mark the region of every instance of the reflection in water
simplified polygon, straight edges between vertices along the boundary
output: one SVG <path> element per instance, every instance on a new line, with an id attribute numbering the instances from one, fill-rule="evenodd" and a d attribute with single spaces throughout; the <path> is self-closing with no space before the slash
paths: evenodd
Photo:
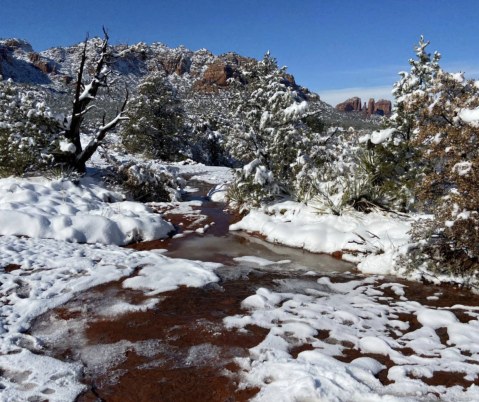
<path id="1" fill-rule="evenodd" d="M 333 258 L 327 255 L 315 254 L 302 250 L 270 243 L 241 232 L 236 232 L 221 237 L 213 236 L 196 236 L 177 240 L 177 244 L 164 255 L 175 258 L 186 258 L 195 260 L 221 262 L 227 265 L 237 265 L 233 258 L 244 256 L 253 256 L 272 261 L 278 261 L 291 260 L 290 264 L 275 264 L 266 268 L 278 270 L 304 270 L 318 272 L 345 272 L 350 271 L 354 268 L 352 264 Z M 242 264 L 249 264 L 257 268 L 257 263 L 243 262 Z"/>

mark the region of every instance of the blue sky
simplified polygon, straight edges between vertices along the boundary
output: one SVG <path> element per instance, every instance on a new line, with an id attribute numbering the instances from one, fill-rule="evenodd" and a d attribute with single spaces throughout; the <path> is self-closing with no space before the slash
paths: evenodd
<path id="1" fill-rule="evenodd" d="M 334 104 L 350 96 L 375 97 L 390 97 L 390 89 L 397 77 L 397 72 L 408 68 L 407 60 L 413 56 L 413 47 L 422 33 L 431 41 L 430 51 L 438 49 L 443 55 L 443 67 L 450 71 L 465 71 L 469 77 L 479 77 L 479 0 L 281 0 L 178 0 L 174 1 L 80 0 L 45 0 L 0 0 L 1 25 L 0 37 L 18 37 L 28 40 L 36 50 L 43 50 L 49 47 L 77 43 L 89 32 L 90 36 L 101 35 L 101 25 L 108 27 L 112 43 L 161 42 L 174 47 L 182 44 L 191 49 L 207 48 L 217 55 L 232 50 L 244 55 L 260 58 L 267 49 L 296 77 L 297 82 L 319 93 L 323 99 Z"/>

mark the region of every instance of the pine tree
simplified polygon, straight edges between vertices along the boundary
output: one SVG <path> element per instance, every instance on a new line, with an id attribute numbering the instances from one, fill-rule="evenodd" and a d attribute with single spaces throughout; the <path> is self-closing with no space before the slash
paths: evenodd
<path id="1" fill-rule="evenodd" d="M 432 88 L 435 78 L 440 70 L 439 61 L 441 56 L 437 51 L 431 56 L 426 50 L 430 43 L 421 36 L 419 42 L 415 47 L 416 59 L 409 59 L 410 72 L 400 72 L 401 79 L 394 85 L 393 94 L 395 98 L 394 113 L 391 117 L 386 130 L 371 134 L 371 139 L 368 143 L 367 158 L 363 158 L 363 165 L 368 172 L 371 182 L 383 195 L 383 202 L 386 206 L 403 211 L 413 208 L 416 200 L 415 186 L 426 166 L 427 161 L 422 158 L 422 145 L 415 141 L 418 131 L 418 125 L 426 111 L 427 106 L 431 104 L 433 95 Z"/>
<path id="2" fill-rule="evenodd" d="M 0 176 L 21 175 L 47 169 L 54 164 L 54 154 L 60 151 L 59 133 L 61 128 L 60 124 L 47 106 L 42 92 L 25 86 L 15 84 L 10 80 L 8 81 L 0 81 Z"/>
<path id="3" fill-rule="evenodd" d="M 285 68 L 279 68 L 275 59 L 267 52 L 263 59 L 246 74 L 249 81 L 237 108 L 237 114 L 243 123 L 237 126 L 229 137 L 230 141 L 229 145 L 234 156 L 245 163 L 233 187 L 232 197 L 240 200 L 247 198 L 256 203 L 276 197 L 294 194 L 296 184 L 297 174 L 305 160 L 304 156 L 308 147 L 309 139 L 306 133 L 306 127 L 301 119 L 307 108 L 307 102 L 290 86 L 285 78 Z"/>
<path id="4" fill-rule="evenodd" d="M 459 273 L 470 273 L 479 268 L 479 116 L 479 82 L 465 80 L 463 74 L 451 74 L 440 70 L 436 75 L 431 90 L 431 103 L 422 110 L 417 126 L 417 135 L 413 145 L 425 147 L 424 156 L 431 166 L 418 188 L 419 197 L 429 211 L 434 213 L 434 220 L 429 223 L 427 230 L 419 233 L 419 237 L 427 237 L 425 251 L 431 259 L 427 262 L 431 268 Z"/>
<path id="5" fill-rule="evenodd" d="M 156 158 L 166 160 L 178 160 L 185 148 L 183 134 L 184 130 L 183 123 L 183 110 L 174 90 L 165 77 L 158 73 L 153 73 L 145 78 L 139 86 L 138 95 L 131 99 L 127 113 L 128 121 L 121 129 L 122 143 L 127 151 L 142 154 L 149 158 Z"/>

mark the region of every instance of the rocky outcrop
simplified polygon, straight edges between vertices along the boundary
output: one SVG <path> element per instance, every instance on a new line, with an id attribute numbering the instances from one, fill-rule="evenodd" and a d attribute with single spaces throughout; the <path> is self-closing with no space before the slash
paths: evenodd
<path id="1" fill-rule="evenodd" d="M 217 60 L 208 66 L 204 72 L 201 82 L 207 85 L 211 85 L 226 86 L 228 79 L 233 77 L 235 71 L 232 67 L 221 60 Z"/>
<path id="2" fill-rule="evenodd" d="M 35 52 L 29 53 L 28 57 L 31 63 L 37 68 L 41 71 L 46 74 L 54 73 L 55 71 L 55 65 L 56 64 L 51 61 L 43 59 L 38 53 Z"/>
<path id="3" fill-rule="evenodd" d="M 367 105 L 365 101 L 364 104 L 361 108 L 361 99 L 358 97 L 353 97 L 337 105 L 336 106 L 336 110 L 343 112 L 361 112 L 368 116 L 375 115 L 390 116 L 392 112 L 392 105 L 391 101 L 382 99 L 375 101 L 374 98 L 370 98 Z"/>
<path id="4" fill-rule="evenodd" d="M 203 72 L 195 83 L 195 89 L 206 92 L 214 92 L 221 88 L 228 87 L 230 79 L 234 79 L 241 83 L 245 82 L 242 72 L 242 68 L 246 66 L 254 60 L 252 59 L 238 55 L 234 53 L 228 53 L 220 56 L 206 66 Z"/>
<path id="5" fill-rule="evenodd" d="M 188 72 L 189 72 L 189 68 L 191 64 L 191 60 L 185 55 L 181 55 L 172 56 L 168 57 L 160 58 L 160 63 L 165 71 L 169 75 L 175 73 L 180 76 Z"/>
<path id="6" fill-rule="evenodd" d="M 368 106 L 366 110 L 365 108 L 365 114 L 369 116 L 373 114 L 374 114 L 375 106 L 375 102 L 374 98 L 370 98 L 368 102 Z"/>
<path id="7" fill-rule="evenodd" d="M 352 98 L 346 100 L 346 101 L 336 105 L 336 110 L 343 112 L 359 112 L 362 110 L 361 103 L 361 99 L 358 97 L 354 97 Z"/>
<path id="8" fill-rule="evenodd" d="M 392 105 L 391 101 L 382 99 L 381 99 L 376 102 L 375 101 L 374 112 L 372 113 L 386 116 L 390 116 L 392 112 Z"/>
<path id="9" fill-rule="evenodd" d="M 9 51 L 13 52 L 18 50 L 26 52 L 33 52 L 33 50 L 31 46 L 27 41 L 15 38 L 10 38 L 12 39 L 7 39 L 0 41 L 0 46 L 6 47 Z"/>
<path id="10" fill-rule="evenodd" d="M 49 61 L 42 58 L 38 54 L 34 53 L 30 44 L 23 40 L 15 39 L 0 40 L 0 75 L 2 75 L 2 79 L 12 79 L 16 82 L 39 84 L 48 84 L 50 81 L 49 74 L 54 72 L 54 63 L 49 63 Z"/>
<path id="11" fill-rule="evenodd" d="M 236 90 L 229 84 L 233 81 L 248 86 L 249 74 L 244 74 L 257 64 L 258 60 L 246 57 L 230 52 L 217 56 L 205 49 L 192 51 L 182 46 L 171 48 L 159 42 L 151 44 L 140 42 L 133 45 L 120 44 L 112 46 L 113 57 L 109 62 L 117 83 L 114 96 L 123 96 L 122 89 L 126 86 L 133 91 L 145 76 L 153 72 L 163 73 L 184 97 L 194 97 L 196 92 L 199 95 L 230 90 Z M 70 92 L 74 86 L 84 47 L 83 43 L 70 46 L 53 48 L 36 53 L 27 42 L 15 39 L 0 40 L 0 72 L 4 79 L 35 85 L 39 84 L 64 94 Z M 98 58 L 102 40 L 98 38 L 90 38 L 86 48 L 87 59 L 85 69 L 86 81 L 95 74 L 95 62 Z M 320 102 L 319 96 L 298 85 L 292 74 L 283 73 L 283 83 L 297 91 L 300 96 L 313 102 Z"/>

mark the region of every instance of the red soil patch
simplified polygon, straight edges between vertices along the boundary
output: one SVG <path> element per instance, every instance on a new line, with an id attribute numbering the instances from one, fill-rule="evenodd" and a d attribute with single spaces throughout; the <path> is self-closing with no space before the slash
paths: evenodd
<path id="1" fill-rule="evenodd" d="M 21 266 L 16 264 L 9 264 L 4 267 L 4 270 L 6 273 L 10 273 L 21 268 Z"/>
<path id="2" fill-rule="evenodd" d="M 191 401 L 248 401 L 259 391 L 253 388 L 239 390 L 240 372 L 233 358 L 250 356 L 248 349 L 259 344 L 265 337 L 269 330 L 254 326 L 247 326 L 245 331 L 226 330 L 222 323 L 224 317 L 243 313 L 240 302 L 255 292 L 261 286 L 272 287 L 275 280 L 285 277 L 280 274 L 251 274 L 250 279 L 240 279 L 202 288 L 181 288 L 161 295 L 162 299 L 157 307 L 146 311 L 129 313 L 113 317 L 99 317 L 94 315 L 87 322 L 85 333 L 89 345 L 113 344 L 125 340 L 134 343 L 153 339 L 168 346 L 173 355 L 161 348 L 152 355 L 139 355 L 134 349 L 126 351 L 119 361 L 103 373 L 90 375 L 87 367 L 84 381 L 90 389 L 78 398 L 76 402 L 104 401 L 138 402 L 159 400 L 176 402 Z M 121 294 L 128 303 L 140 304 L 147 299 L 141 292 L 122 289 L 121 282 L 98 286 L 63 306 L 52 311 L 56 319 L 71 320 L 82 319 L 77 306 Z M 198 363 L 193 359 L 189 365 L 184 363 L 184 359 L 192 348 L 209 345 L 215 353 Z M 55 345 L 46 345 L 48 349 L 53 348 L 53 356 L 62 359 L 75 360 L 73 347 L 55 351 Z M 307 350 L 308 346 L 300 346 L 294 353 Z"/>

